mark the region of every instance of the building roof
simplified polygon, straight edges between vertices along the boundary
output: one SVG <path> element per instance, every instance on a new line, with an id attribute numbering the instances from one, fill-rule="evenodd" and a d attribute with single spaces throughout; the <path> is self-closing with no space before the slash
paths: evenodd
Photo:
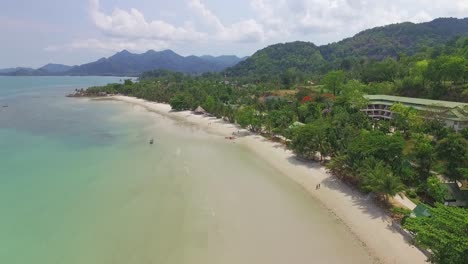
<path id="1" fill-rule="evenodd" d="M 415 105 L 426 106 L 430 106 L 448 108 L 454 108 L 459 107 L 461 108 L 468 107 L 468 104 L 466 103 L 447 101 L 435 100 L 416 98 L 405 97 L 386 95 L 365 95 L 365 99 L 366 98 L 372 101 L 376 101 L 389 102 L 393 103 L 397 102 Z"/>
<path id="2" fill-rule="evenodd" d="M 423 204 L 419 204 L 412 210 L 411 217 L 427 217 L 431 216 L 431 214 L 429 208 L 425 205 Z"/>
<path id="3" fill-rule="evenodd" d="M 446 196 L 445 199 L 447 201 L 455 201 L 468 202 L 468 191 L 464 190 L 461 190 L 457 183 L 445 183 L 446 186 L 448 191 Z"/>
<path id="4" fill-rule="evenodd" d="M 416 98 L 415 98 L 385 95 L 364 95 L 373 104 L 377 104 L 386 105 L 390 106 L 396 103 L 401 103 L 405 105 L 413 108 L 417 110 L 425 111 L 429 111 L 440 114 L 445 119 L 456 121 L 461 121 L 465 122 L 468 121 L 468 104 L 466 103 L 445 101 Z"/>
<path id="5" fill-rule="evenodd" d="M 196 113 L 205 113 L 206 111 L 200 106 L 199 106 L 193 111 Z"/>

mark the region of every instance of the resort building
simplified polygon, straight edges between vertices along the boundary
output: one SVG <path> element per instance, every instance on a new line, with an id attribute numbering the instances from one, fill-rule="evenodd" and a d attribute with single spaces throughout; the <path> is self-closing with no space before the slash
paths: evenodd
<path id="1" fill-rule="evenodd" d="M 434 100 L 384 95 L 365 95 L 365 98 L 369 100 L 367 108 L 361 110 L 370 117 L 376 119 L 386 119 L 388 120 L 393 118 L 393 114 L 391 111 L 391 106 L 397 103 L 400 103 L 404 105 L 426 113 L 433 118 L 437 118 L 444 121 L 447 127 L 452 127 L 455 131 L 459 131 L 465 128 L 468 128 L 468 104 L 464 103 L 445 101 Z"/>
<path id="2" fill-rule="evenodd" d="M 447 188 L 447 193 L 445 197 L 444 198 L 444 204 L 448 206 L 467 207 L 468 205 L 468 181 L 460 181 L 462 182 L 444 183 Z"/>

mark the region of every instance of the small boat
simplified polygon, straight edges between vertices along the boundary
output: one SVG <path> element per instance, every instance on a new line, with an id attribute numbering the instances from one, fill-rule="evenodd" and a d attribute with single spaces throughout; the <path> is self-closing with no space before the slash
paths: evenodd
<path id="1" fill-rule="evenodd" d="M 149 144 L 153 145 L 152 144 L 154 143 L 154 140 L 152 138 L 149 142 Z"/>
<path id="2" fill-rule="evenodd" d="M 4 106 L 1 106 L 5 108 L 9 106 L 7 105 L 3 105 Z"/>

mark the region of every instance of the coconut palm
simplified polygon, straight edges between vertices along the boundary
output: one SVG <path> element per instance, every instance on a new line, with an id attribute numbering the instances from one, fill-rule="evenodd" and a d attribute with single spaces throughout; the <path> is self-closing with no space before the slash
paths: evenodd
<path id="1" fill-rule="evenodd" d="M 404 189 L 404 186 L 401 181 L 399 177 L 395 176 L 389 167 L 385 165 L 381 160 L 376 162 L 370 162 L 374 165 L 369 166 L 361 172 L 361 176 L 363 183 L 363 187 L 367 190 L 375 192 L 379 195 L 384 197 L 387 202 L 390 196 L 393 196 Z"/>

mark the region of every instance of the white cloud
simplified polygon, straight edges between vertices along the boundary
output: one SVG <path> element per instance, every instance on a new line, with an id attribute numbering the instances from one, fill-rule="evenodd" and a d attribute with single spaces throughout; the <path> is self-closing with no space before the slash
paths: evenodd
<path id="1" fill-rule="evenodd" d="M 169 43 L 165 41 L 152 40 L 144 39 L 140 39 L 128 41 L 117 38 L 113 38 L 107 39 L 105 41 L 93 38 L 89 38 L 91 39 L 76 40 L 64 45 L 51 45 L 45 48 L 46 51 L 56 51 L 60 50 L 71 51 L 79 49 L 88 49 L 102 51 L 108 51 L 117 52 L 125 49 L 134 51 L 143 52 L 152 49 L 159 50 L 169 48 Z"/>
<path id="2" fill-rule="evenodd" d="M 225 27 L 221 22 L 218 17 L 211 12 L 204 4 L 202 4 L 200 0 L 189 0 L 188 2 L 188 6 L 193 10 L 202 18 L 206 25 L 210 26 L 215 28 L 216 31 L 224 31 Z"/>
<path id="3" fill-rule="evenodd" d="M 104 35 L 100 38 L 92 38 L 75 40 L 70 43 L 59 45 L 51 45 L 45 48 L 46 51 L 53 51 L 62 50 L 71 51 L 79 49 L 85 49 L 107 51 L 120 51 L 124 49 L 140 52 L 152 49 L 158 50 L 162 49 L 169 48 L 171 43 L 178 42 L 196 41 L 205 38 L 207 34 L 196 31 L 192 22 L 186 22 L 181 26 L 176 26 L 161 20 L 156 20 L 148 21 L 143 14 L 139 10 L 132 8 L 128 11 L 116 7 L 111 14 L 107 14 L 101 11 L 99 0 L 90 0 L 90 16 L 93 23 Z"/>
<path id="4" fill-rule="evenodd" d="M 128 11 L 117 8 L 113 11 L 111 15 L 107 15 L 100 11 L 99 0 L 91 0 L 91 18 L 96 26 L 105 33 L 114 37 L 127 38 L 142 38 L 162 40 L 173 40 L 177 41 L 182 40 L 196 40 L 205 36 L 205 34 L 198 32 L 188 23 L 181 27 L 178 27 L 161 20 L 147 21 L 144 16 L 139 10 L 132 8 Z"/>
<path id="5" fill-rule="evenodd" d="M 263 25 L 259 24 L 256 20 L 252 19 L 243 20 L 232 24 L 226 27 L 215 14 L 210 10 L 199 0 L 189 0 L 189 7 L 200 17 L 204 24 L 212 28 L 215 32 L 214 38 L 218 40 L 228 41 L 243 42 L 258 42 L 264 40 L 265 36 L 264 35 Z"/>
<path id="6" fill-rule="evenodd" d="M 257 42 L 262 41 L 265 37 L 263 26 L 253 19 L 242 20 L 227 26 L 223 24 L 219 18 L 199 0 L 187 0 L 187 6 L 193 13 L 199 17 L 198 24 L 203 24 L 205 32 L 198 31 L 193 21 L 187 21 L 181 26 L 177 26 L 162 20 L 147 20 L 142 12 L 134 8 L 127 10 L 116 8 L 109 14 L 104 13 L 101 9 L 99 0 L 90 0 L 90 16 L 93 23 L 103 34 L 103 37 L 99 39 L 94 38 L 90 39 L 79 40 L 63 45 L 52 45 L 46 48 L 47 51 L 83 49 L 115 50 L 127 49 L 135 51 L 142 51 L 146 49 L 155 49 L 166 48 L 175 43 L 184 43 L 214 41 L 235 42 Z"/>
<path id="7" fill-rule="evenodd" d="M 431 15 L 429 14 L 425 11 L 420 11 L 416 13 L 410 20 L 411 21 L 418 23 L 425 22 L 431 20 Z"/>
<path id="8" fill-rule="evenodd" d="M 278 32 L 301 33 L 305 34 L 324 33 L 334 30 L 344 30 L 348 31 L 360 28 L 372 21 L 373 26 L 397 22 L 400 18 L 399 13 L 392 10 L 391 4 L 387 4 L 383 7 L 374 3 L 378 1 L 352 0 L 291 0 L 287 1 L 283 0 L 252 0 L 251 5 L 255 11 L 259 14 L 260 22 L 275 27 Z"/>
<path id="9" fill-rule="evenodd" d="M 111 12 L 107 13 L 101 9 L 99 0 L 90 0 L 90 19 L 102 35 L 101 37 L 75 41 L 66 45 L 50 46 L 47 50 L 69 49 L 87 49 L 114 50 L 127 49 L 137 51 L 152 49 L 170 48 L 179 45 L 209 44 L 234 47 L 238 43 L 249 43 L 253 48 L 280 41 L 309 40 L 318 44 L 322 44 L 348 37 L 365 29 L 404 21 L 421 22 L 428 21 L 438 17 L 456 16 L 461 17 L 468 15 L 468 0 L 431 0 L 430 4 L 425 0 L 412 0 L 410 4 L 405 0 L 244 0 L 238 0 L 238 8 L 234 10 L 222 10 L 220 14 L 216 14 L 201 0 L 184 0 L 186 5 L 184 10 L 165 10 L 155 12 L 173 21 L 177 21 L 177 15 L 185 11 L 192 20 L 188 21 L 181 21 L 177 24 L 168 22 L 162 19 L 149 19 L 139 10 L 133 7 L 127 10 L 116 8 Z M 249 17 L 226 23 L 223 19 L 228 12 L 240 13 Z M 249 12 L 242 12 L 250 7 Z"/>
<path id="10" fill-rule="evenodd" d="M 414 0 L 410 3 L 405 0 L 384 1 L 380 0 L 325 0 L 250 0 L 250 5 L 256 13 L 260 24 L 265 26 L 268 37 L 281 35 L 294 36 L 303 35 L 305 40 L 312 37 L 314 42 L 320 42 L 321 35 L 332 34 L 342 37 L 348 37 L 364 29 L 395 23 L 408 21 L 415 22 L 424 22 L 439 17 L 454 16 L 463 17 L 468 15 L 468 0 L 431 0 L 431 4 L 426 0 Z"/>

